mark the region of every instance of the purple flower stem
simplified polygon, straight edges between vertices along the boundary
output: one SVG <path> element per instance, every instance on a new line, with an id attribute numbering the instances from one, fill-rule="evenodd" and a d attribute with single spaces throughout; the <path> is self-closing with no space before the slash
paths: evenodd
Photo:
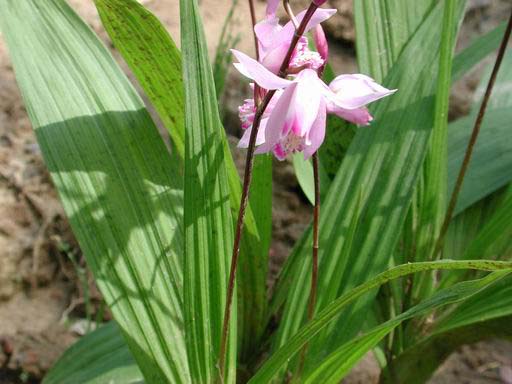
<path id="1" fill-rule="evenodd" d="M 512 30 L 512 13 L 511 13 L 505 33 L 502 40 L 494 66 L 491 76 L 487 85 L 486 91 L 475 122 L 474 126 L 465 154 L 449 203 L 442 227 L 433 252 L 433 257 L 436 258 L 440 251 L 444 243 L 444 239 L 446 234 L 454 212 L 459 194 L 461 190 L 463 183 L 473 152 L 474 146 L 477 140 L 488 103 L 491 94 L 494 86 L 497 75 L 503 59 Z"/>
<path id="2" fill-rule="evenodd" d="M 258 105 L 254 120 L 250 138 L 246 160 L 241 200 L 235 232 L 234 242 L 227 290 L 226 301 L 219 354 L 219 360 L 218 365 L 220 382 L 223 383 L 224 379 L 224 372 L 226 357 L 226 351 L 229 326 L 233 296 L 236 272 L 238 263 L 241 237 L 249 194 L 250 185 L 252 180 L 252 172 L 254 160 L 255 143 L 261 120 L 263 114 L 275 92 L 274 90 L 267 92 L 260 105 Z M 297 44 L 300 38 L 304 33 L 306 27 L 318 6 L 313 3 L 311 3 L 299 27 L 295 32 L 289 48 L 281 66 L 278 75 L 283 78 L 286 76 L 288 67 Z"/>
<path id="3" fill-rule="evenodd" d="M 253 33 L 255 46 L 256 60 L 259 61 L 259 46 L 257 36 L 254 28 L 257 22 L 256 17 L 254 2 L 254 0 L 249 0 L 249 5 L 251 18 L 252 26 Z"/>

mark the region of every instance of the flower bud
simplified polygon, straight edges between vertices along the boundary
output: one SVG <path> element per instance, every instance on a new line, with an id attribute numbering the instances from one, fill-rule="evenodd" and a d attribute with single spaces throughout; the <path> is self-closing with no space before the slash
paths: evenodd
<path id="1" fill-rule="evenodd" d="M 319 23 L 313 30 L 312 33 L 313 38 L 317 51 L 320 55 L 321 57 L 324 61 L 326 63 L 328 59 L 328 43 L 323 29 Z"/>
<path id="2" fill-rule="evenodd" d="M 266 12 L 267 18 L 271 18 L 275 17 L 275 16 L 279 3 L 280 0 L 268 0 L 267 5 Z"/>

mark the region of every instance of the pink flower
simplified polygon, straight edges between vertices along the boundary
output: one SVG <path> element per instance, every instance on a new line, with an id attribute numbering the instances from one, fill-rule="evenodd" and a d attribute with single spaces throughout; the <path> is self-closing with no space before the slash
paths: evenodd
<path id="1" fill-rule="evenodd" d="M 238 144 L 238 148 L 246 148 L 248 147 L 256 111 L 256 107 L 253 99 L 246 99 L 243 105 L 239 107 L 239 115 L 244 133 Z M 265 133 L 266 127 L 269 117 L 281 95 L 283 91 L 278 89 L 264 112 L 260 122 L 259 128 L 256 140 L 256 145 L 259 146 L 265 142 Z"/>
<path id="2" fill-rule="evenodd" d="M 278 159 L 282 160 L 287 157 L 290 153 L 303 152 L 306 159 L 316 152 L 324 140 L 326 119 L 327 113 L 333 113 L 351 122 L 362 125 L 366 125 L 373 119 L 365 106 L 370 103 L 391 94 L 397 91 L 384 88 L 367 76 L 359 74 L 337 76 L 328 86 L 319 78 L 316 71 L 308 68 L 301 70 L 292 80 L 280 78 L 255 60 L 239 51 L 231 50 L 239 62 L 234 64 L 241 74 L 253 80 L 262 88 L 268 90 L 278 90 L 272 99 L 272 105 L 263 115 L 258 136 L 256 153 L 263 153 L 272 151 Z M 243 147 L 247 146 L 254 114 L 250 120 L 251 127 L 246 126 L 246 131 L 239 145 Z"/>
<path id="3" fill-rule="evenodd" d="M 259 44 L 260 62 L 270 71 L 277 74 L 288 50 L 296 28 L 290 20 L 285 26 L 281 26 L 278 19 L 275 14 L 279 1 L 271 1 L 268 2 L 266 19 L 255 25 L 255 32 Z M 307 37 L 302 37 L 292 57 L 290 68 L 300 68 L 307 67 L 317 69 L 325 63 L 324 59 L 317 53 L 308 49 Z M 318 9 L 314 14 L 307 25 L 305 32 L 307 32 L 329 18 L 336 13 L 336 9 Z M 300 23 L 307 12 L 302 10 L 297 16 L 297 21 Z"/>
<path id="4" fill-rule="evenodd" d="M 321 25 L 319 23 L 313 30 L 312 34 L 315 45 L 316 48 L 320 56 L 324 61 L 325 62 L 327 62 L 329 49 L 328 48 L 328 43 L 323 29 Z"/>

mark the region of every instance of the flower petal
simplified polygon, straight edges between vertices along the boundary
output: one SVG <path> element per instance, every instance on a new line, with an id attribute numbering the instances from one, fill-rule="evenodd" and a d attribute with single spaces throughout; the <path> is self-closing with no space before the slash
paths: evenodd
<path id="1" fill-rule="evenodd" d="M 321 81 L 318 77 L 316 71 L 309 69 L 303 69 L 295 80 L 297 83 L 296 91 L 290 107 L 294 109 L 290 113 L 294 113 L 296 124 L 294 124 L 294 128 L 299 130 L 294 130 L 294 133 L 298 136 L 302 137 L 306 135 L 317 118 L 319 106 L 323 98 L 321 93 L 319 84 Z"/>
<path id="2" fill-rule="evenodd" d="M 314 154 L 318 149 L 323 142 L 325 137 L 326 121 L 326 114 L 327 114 L 325 102 L 322 100 L 319 107 L 317 117 L 313 123 L 306 139 L 306 147 L 304 150 L 304 159 L 306 160 Z"/>
<path id="3" fill-rule="evenodd" d="M 373 118 L 366 107 L 363 107 L 355 109 L 348 109 L 340 108 L 334 105 L 334 108 L 328 108 L 328 112 L 335 114 L 345 120 L 358 125 L 369 125 Z"/>
<path id="4" fill-rule="evenodd" d="M 269 118 L 265 118 L 261 120 L 256 139 L 256 141 L 255 145 L 258 146 L 264 143 L 265 141 L 265 134 L 266 126 Z M 251 134 L 252 130 L 252 125 L 251 127 L 245 130 L 243 135 L 238 144 L 237 143 L 237 147 L 242 148 L 248 148 Z"/>
<path id="5" fill-rule="evenodd" d="M 263 153 L 271 151 L 275 145 L 279 142 L 282 136 L 285 125 L 293 123 L 293 121 L 289 121 L 292 116 L 290 116 L 290 104 L 296 91 L 297 83 L 293 83 L 286 88 L 280 97 L 268 119 L 265 130 L 265 143 L 260 146 L 256 149 L 255 153 Z"/>
<path id="6" fill-rule="evenodd" d="M 365 75 L 359 74 L 350 74 L 348 75 L 341 75 L 337 77 L 329 84 L 329 88 L 336 94 L 336 98 L 335 103 L 340 107 L 347 109 L 354 109 L 362 107 L 372 102 L 392 94 L 397 90 L 390 90 L 380 85 L 371 78 Z"/>
<path id="7" fill-rule="evenodd" d="M 304 34 L 321 23 L 333 16 L 337 11 L 336 9 L 328 9 L 319 8 L 315 12 L 306 27 Z M 290 43 L 291 40 L 295 31 L 295 27 L 291 21 L 286 24 L 278 34 L 275 39 L 274 44 Z M 302 21 L 307 11 L 305 10 L 297 14 L 296 18 L 299 23 Z"/>
<path id="8" fill-rule="evenodd" d="M 266 54 L 261 56 L 261 63 L 270 71 L 275 74 L 277 74 L 287 53 L 288 49 L 288 45 L 284 44 L 281 44 L 266 52 Z"/>
<path id="9" fill-rule="evenodd" d="M 274 89 L 285 88 L 292 83 L 288 80 L 283 79 L 277 76 L 268 70 L 260 63 L 241 52 L 232 49 L 231 51 L 240 62 L 233 64 L 241 74 L 255 81 L 257 84 L 266 89 Z"/>
<path id="10" fill-rule="evenodd" d="M 266 13 L 267 17 L 271 17 L 275 16 L 278 5 L 280 0 L 268 0 L 267 4 Z"/>
<path id="11" fill-rule="evenodd" d="M 319 53 L 321 58 L 326 62 L 327 62 L 329 49 L 327 40 L 325 34 L 324 30 L 320 24 L 318 24 L 313 30 L 312 34 L 315 46 L 318 53 Z"/>
<path id="12" fill-rule="evenodd" d="M 261 48 L 266 49 L 272 46 L 272 43 L 276 35 L 281 31 L 283 27 L 279 25 L 279 20 L 276 16 L 272 18 L 268 18 L 262 21 L 257 23 L 254 28 L 255 33 Z"/>

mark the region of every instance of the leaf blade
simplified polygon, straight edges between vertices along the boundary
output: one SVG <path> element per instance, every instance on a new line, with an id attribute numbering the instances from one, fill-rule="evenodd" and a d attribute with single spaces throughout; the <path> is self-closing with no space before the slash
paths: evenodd
<path id="1" fill-rule="evenodd" d="M 123 338 L 121 331 L 115 322 L 111 322 L 86 335 L 65 351 L 43 380 L 43 384 L 99 384 L 107 382 L 142 383 L 143 377 Z"/>
<path id="2" fill-rule="evenodd" d="M 185 142 L 185 187 L 184 191 L 185 215 L 185 245 L 184 298 L 187 350 L 191 371 L 192 382 L 214 382 L 219 374 L 216 367 L 221 340 L 221 334 L 227 288 L 227 279 L 233 239 L 233 229 L 229 201 L 230 199 L 225 157 L 225 147 L 226 143 L 222 141 L 223 131 L 220 121 L 212 72 L 210 66 L 203 28 L 196 0 L 180 0 L 183 76 L 185 87 L 185 113 L 186 119 Z M 236 339 L 236 294 L 232 306 L 232 316 L 228 333 L 227 355 L 224 380 L 229 383 L 235 381 Z"/>
<path id="3" fill-rule="evenodd" d="M 173 177 L 176 170 L 154 125 L 142 102 L 109 53 L 94 34 L 64 1 L 8 1 L 1 4 L 0 25 L 6 37 L 16 71 L 17 79 L 44 157 L 75 234 L 105 298 L 121 328 L 147 380 L 188 382 L 188 362 L 183 358 L 184 338 L 181 326 L 182 310 L 181 274 L 182 228 L 182 186 L 178 177 Z"/>
<path id="4" fill-rule="evenodd" d="M 368 293 L 379 286 L 392 280 L 401 277 L 414 273 L 438 269 L 480 269 L 488 271 L 502 271 L 508 273 L 512 271 L 512 262 L 500 262 L 484 260 L 472 261 L 462 261 L 445 260 L 441 261 L 410 263 L 392 268 L 382 273 L 345 293 L 328 305 L 312 319 L 309 323 L 304 326 L 293 336 L 289 339 L 285 345 L 275 352 L 272 355 L 250 380 L 250 384 L 268 383 L 272 380 L 273 376 L 277 374 L 282 366 L 298 352 L 302 347 L 306 343 L 325 327 L 330 321 L 334 320 L 339 313 L 343 308 L 363 295 Z"/>

